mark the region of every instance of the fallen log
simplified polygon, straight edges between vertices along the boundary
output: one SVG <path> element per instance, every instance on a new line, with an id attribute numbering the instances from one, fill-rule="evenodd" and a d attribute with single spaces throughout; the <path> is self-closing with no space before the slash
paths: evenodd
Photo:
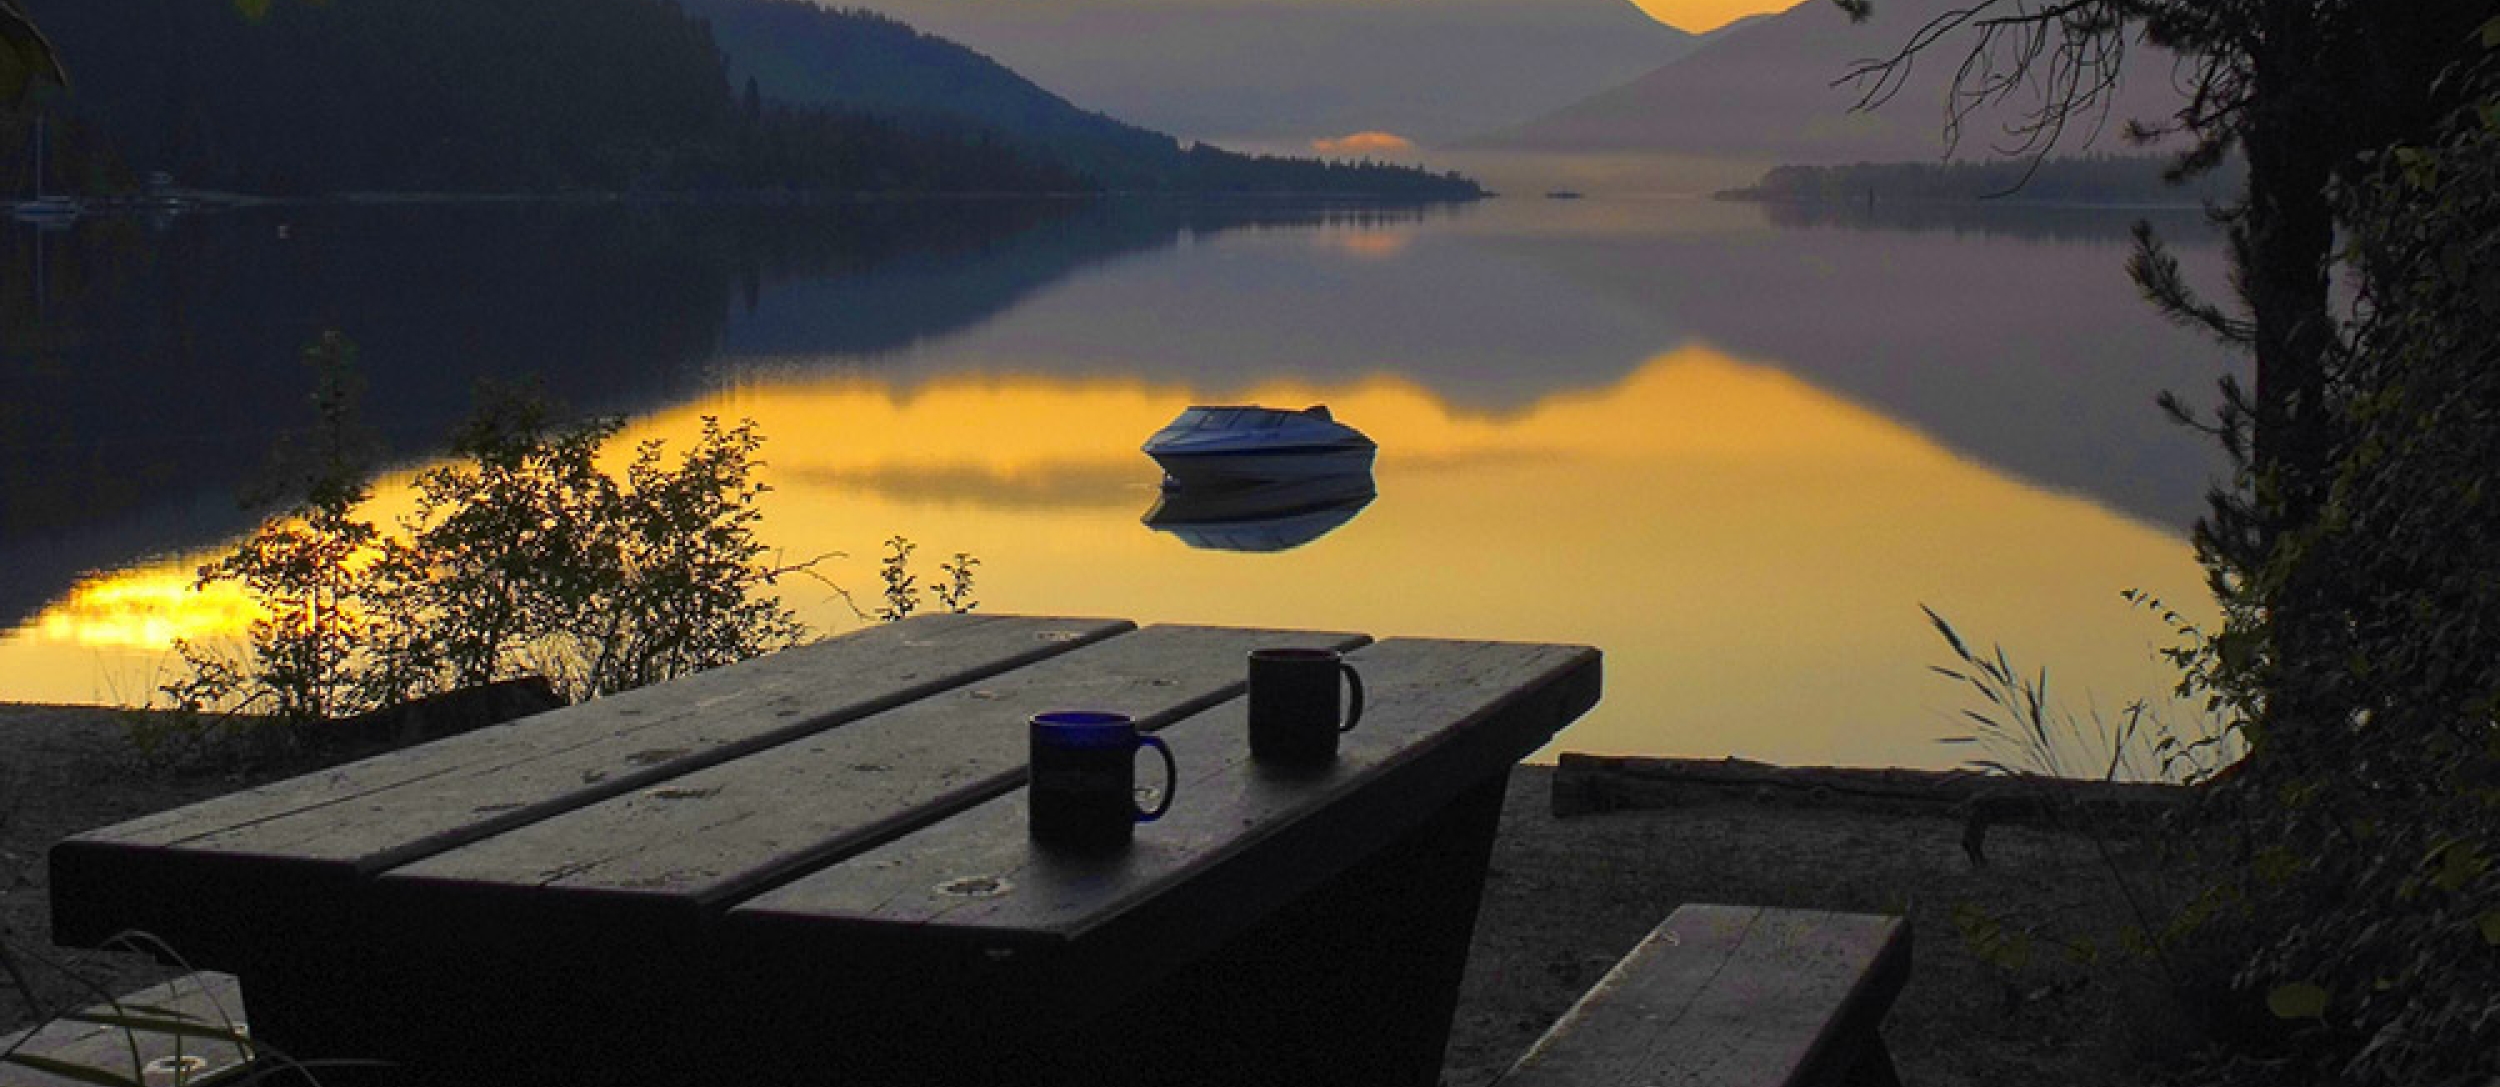
<path id="1" fill-rule="evenodd" d="M 1761 802 L 1844 806 L 1893 812 L 1931 814 L 1964 822 L 1963 846 L 1975 866 L 1984 865 L 1984 839 L 1988 826 L 2005 823 L 2072 829 L 2087 825 L 2107 829 L 2151 830 L 2194 798 L 2194 788 L 2169 784 L 2093 781 L 1961 771 L 1811 767 L 1793 768 L 1733 758 L 1711 760 L 1562 753 L 1551 781 L 1550 810 L 1558 818 L 1627 810 L 1656 810 L 1712 801 L 1737 793 Z"/>

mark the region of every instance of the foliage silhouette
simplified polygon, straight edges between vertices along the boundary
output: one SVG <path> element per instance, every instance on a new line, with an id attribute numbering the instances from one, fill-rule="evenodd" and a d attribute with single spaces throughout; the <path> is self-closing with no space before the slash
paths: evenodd
<path id="1" fill-rule="evenodd" d="M 799 642 L 807 632 L 774 590 L 782 577 L 813 574 L 822 556 L 792 563 L 775 562 L 757 532 L 764 485 L 753 478 L 763 440 L 751 420 L 729 427 L 707 416 L 691 446 L 671 462 L 657 439 L 639 444 L 618 477 L 602 466 L 607 443 L 623 429 L 617 418 L 559 423 L 544 404 L 522 390 L 492 389 L 452 443 L 453 460 L 415 476 L 415 509 L 390 533 L 364 518 L 373 447 L 354 415 L 354 346 L 332 332 L 304 352 L 319 378 L 312 440 L 281 457 L 280 511 L 225 557 L 200 568 L 199 583 L 237 582 L 261 608 L 240 654 L 186 642 L 178 646 L 190 672 L 161 689 L 208 734 L 243 730 L 269 718 L 296 730 L 518 675 L 543 675 L 573 701 L 615 693 L 766 653 Z M 886 570 L 889 620 L 914 610 L 908 543 L 897 536 Z M 958 553 L 933 597 L 950 611 L 972 610 L 972 557 Z"/>
<path id="2" fill-rule="evenodd" d="M 2224 620 L 2211 632 L 2188 628 L 2170 653 L 2188 695 L 2246 740 L 2250 757 L 2219 776 L 2181 844 L 2209 882 L 2160 929 L 2165 938 L 2203 951 L 2177 988 L 2195 994 L 2218 1042 L 2188 1073 L 2201 1083 L 2478 1083 L 2500 1073 L 2500 1031 L 2489 984 L 2500 961 L 2500 568 L 2500 506 L 2490 488 L 2500 456 L 2500 352 L 2488 332 L 2500 318 L 2500 21 L 2487 3 L 2403 7 L 2263 2 L 2218 7 L 2153 0 L 2090 0 L 1981 18 L 1983 48 L 1993 33 L 2115 34 L 2140 19 L 2157 43 L 2186 48 L 2206 65 L 2198 107 L 2229 109 L 2180 119 L 2200 143 L 2181 168 L 2194 170 L 2235 142 L 2252 155 L 2247 194 L 2232 216 L 2235 263 L 2247 305 L 2238 313 L 2197 298 L 2147 230 L 2130 270 L 2152 300 L 2175 318 L 2251 348 L 2259 365 L 2254 392 L 2226 383 L 2221 413 L 2206 426 L 2238 466 L 2236 487 L 2217 491 L 2195 540 Z M 2325 308 L 2329 256 L 2356 298 L 2347 316 Z M 2298 104 L 2341 89 L 2351 97 L 2302 122 L 2324 131 L 2292 131 Z M 2378 70 L 2364 55 L 2410 43 L 2424 48 Z M 2319 63 L 2265 75 L 2248 70 L 2303 56 Z"/>

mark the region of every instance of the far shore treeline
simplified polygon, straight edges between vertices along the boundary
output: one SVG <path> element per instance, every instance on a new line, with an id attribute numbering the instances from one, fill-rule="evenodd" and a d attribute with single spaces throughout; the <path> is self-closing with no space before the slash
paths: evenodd
<path id="1" fill-rule="evenodd" d="M 294 197 L 342 193 L 791 192 L 844 193 L 1298 192 L 1428 200 L 1480 197 L 1474 181 L 1411 167 L 1242 155 L 1177 140 L 1078 109 L 979 54 L 866 12 L 834 12 L 787 0 L 713 0 L 686 8 L 672 0 L 362 0 L 254 5 L 126 0 L 26 0 L 25 7 L 57 47 L 72 85 L 32 104 L 51 119 L 51 187 L 91 195 L 136 191 L 160 171 L 183 189 Z M 935 109 L 897 110 L 894 101 L 930 101 L 915 85 L 975 88 Z M 24 117 L 0 119 L 7 159 L 20 159 L 30 136 Z"/>
<path id="2" fill-rule="evenodd" d="M 2181 182 L 2167 176 L 2172 158 L 2146 155 L 2092 155 L 2054 158 L 1993 158 L 1982 161 L 1862 163 L 1839 165 L 1781 165 L 1766 172 L 1753 186 L 1714 193 L 1717 199 L 1827 205 L 1968 203 L 1982 200 L 2112 206 L 2167 206 L 2217 204 L 2227 200 L 2242 187 L 2246 167 L 2234 157 L 2208 173 Z"/>

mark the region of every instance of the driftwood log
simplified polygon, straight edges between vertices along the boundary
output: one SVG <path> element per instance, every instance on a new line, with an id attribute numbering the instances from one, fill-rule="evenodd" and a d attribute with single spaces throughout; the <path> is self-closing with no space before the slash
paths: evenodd
<path id="1" fill-rule="evenodd" d="M 318 723 L 306 729 L 306 742 L 317 747 L 401 746 L 443 738 L 563 707 L 568 704 L 544 676 L 526 675 L 440 693 L 349 718 Z"/>
<path id="2" fill-rule="evenodd" d="M 1556 817 L 1685 806 L 1736 793 L 1764 802 L 1833 805 L 1952 818 L 1964 824 L 1963 845 L 1974 866 L 1984 866 L 1984 840 L 1989 825 L 2004 823 L 2060 828 L 2090 825 L 2104 829 L 2148 831 L 2192 800 L 2196 790 L 2187 786 L 1999 775 L 1968 771 L 1930 771 L 1899 769 L 1791 768 L 1733 758 L 1709 760 L 1562 753 L 1552 778 L 1550 808 Z"/>

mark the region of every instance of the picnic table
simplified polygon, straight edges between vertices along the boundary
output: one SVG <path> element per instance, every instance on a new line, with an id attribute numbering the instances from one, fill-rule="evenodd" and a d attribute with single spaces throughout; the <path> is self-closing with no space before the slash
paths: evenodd
<path id="1" fill-rule="evenodd" d="M 54 933 L 63 944 L 96 945 L 128 930 L 148 932 L 191 964 L 240 975 L 254 1039 L 297 1058 L 377 1058 L 444 1082 L 1409 1084 L 1436 1082 L 1509 768 L 1598 700 L 1601 654 L 1583 647 L 994 615 L 913 618 L 67 838 L 51 851 Z M 1033 845 L 1025 829 L 1026 718 L 1067 707 L 1125 712 L 1170 743 L 1181 770 L 1170 813 L 1116 855 L 1072 855 Z M 1250 761 L 1245 716 L 1246 653 L 1267 646 L 1334 646 L 1363 671 L 1369 704 L 1332 766 L 1291 772 Z"/>

